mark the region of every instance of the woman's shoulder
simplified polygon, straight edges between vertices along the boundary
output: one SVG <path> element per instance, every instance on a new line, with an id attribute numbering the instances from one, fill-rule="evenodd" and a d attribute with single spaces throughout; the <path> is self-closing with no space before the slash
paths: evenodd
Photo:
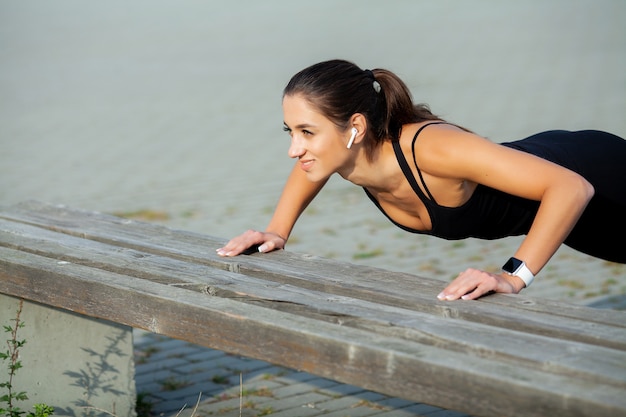
<path id="1" fill-rule="evenodd" d="M 400 139 L 401 148 L 406 157 L 414 160 L 421 170 L 436 176 L 461 178 L 465 170 L 464 166 L 470 163 L 486 163 L 500 152 L 501 146 L 460 126 L 445 121 L 437 120 L 407 125 Z"/>
<path id="2" fill-rule="evenodd" d="M 473 134 L 466 129 L 455 124 L 442 120 L 429 120 L 423 122 L 407 124 L 403 126 L 399 141 L 404 152 L 412 152 L 418 144 L 426 144 L 434 146 L 443 145 L 446 140 L 457 136 L 457 134 Z"/>

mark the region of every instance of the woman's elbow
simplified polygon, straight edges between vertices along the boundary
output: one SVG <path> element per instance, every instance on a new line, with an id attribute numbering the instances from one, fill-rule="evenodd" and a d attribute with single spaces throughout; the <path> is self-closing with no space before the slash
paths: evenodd
<path id="1" fill-rule="evenodd" d="M 595 194 L 595 189 L 593 185 L 587 180 L 583 176 L 577 175 L 576 181 L 577 183 L 576 188 L 578 191 L 578 195 L 580 199 L 585 205 L 592 199 Z"/>

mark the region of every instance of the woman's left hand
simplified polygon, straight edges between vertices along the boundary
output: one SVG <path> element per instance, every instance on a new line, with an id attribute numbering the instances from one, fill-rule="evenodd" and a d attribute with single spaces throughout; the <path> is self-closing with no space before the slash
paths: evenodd
<path id="1" fill-rule="evenodd" d="M 505 274 L 494 274 L 472 268 L 469 268 L 464 271 L 445 288 L 437 297 L 440 300 L 455 300 L 459 299 L 468 300 L 473 300 L 492 292 L 503 293 L 519 293 L 525 286 L 524 282 L 518 277 Z"/>

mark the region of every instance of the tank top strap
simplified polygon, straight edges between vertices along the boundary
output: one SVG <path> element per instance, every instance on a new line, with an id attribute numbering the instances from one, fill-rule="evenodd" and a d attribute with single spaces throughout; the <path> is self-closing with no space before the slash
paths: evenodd
<path id="1" fill-rule="evenodd" d="M 415 153 L 415 144 L 418 136 L 422 131 L 422 130 L 428 126 L 436 124 L 448 124 L 445 122 L 432 122 L 424 125 L 417 131 L 413 138 L 411 146 L 413 156 L 413 160 L 419 177 L 426 195 L 419 186 L 415 177 L 412 172 L 406 159 L 402 151 L 399 140 L 392 141 L 393 148 L 398 162 L 403 173 L 414 191 L 422 201 L 428 206 L 430 202 L 437 204 L 434 198 L 427 187 L 418 165 L 417 165 Z"/>

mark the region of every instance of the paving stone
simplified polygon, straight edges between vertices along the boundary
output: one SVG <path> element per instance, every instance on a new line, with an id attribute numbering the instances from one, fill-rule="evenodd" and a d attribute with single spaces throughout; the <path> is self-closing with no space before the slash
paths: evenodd
<path id="1" fill-rule="evenodd" d="M 252 381 L 244 384 L 242 388 L 238 385 L 234 385 L 221 391 L 225 396 L 239 396 L 243 388 L 243 392 L 244 396 L 249 396 L 253 395 L 257 396 L 261 395 L 260 392 L 264 392 L 268 394 L 263 394 L 263 396 L 267 396 L 269 398 L 277 398 L 275 394 L 275 390 L 284 386 L 279 383 L 272 381 L 265 381 L 260 380 L 256 381 Z"/>
<path id="2" fill-rule="evenodd" d="M 442 411 L 442 409 L 441 408 L 425 404 L 418 403 L 405 408 L 407 409 L 404 409 L 416 413 L 420 415 L 429 415 L 436 412 Z"/>
<path id="3" fill-rule="evenodd" d="M 352 407 L 348 409 L 342 409 L 331 412 L 325 413 L 322 415 L 325 417 L 360 417 L 373 416 L 378 414 L 381 411 L 366 407 Z"/>
<path id="4" fill-rule="evenodd" d="M 425 416 L 424 414 L 420 414 L 410 410 L 409 408 L 400 408 L 382 412 L 378 414 L 375 414 L 376 417 L 421 417 Z"/>
<path id="5" fill-rule="evenodd" d="M 439 409 L 439 410 L 433 412 L 428 414 L 428 417 L 469 417 L 469 415 L 461 412 L 450 410 Z"/>
<path id="6" fill-rule="evenodd" d="M 320 403 L 325 403 L 328 398 L 327 396 L 318 393 L 312 392 L 306 392 L 301 394 L 288 397 L 282 398 L 271 403 L 274 409 L 280 411 L 287 409 L 304 407 L 302 408 L 312 408 Z"/>
<path id="7" fill-rule="evenodd" d="M 304 417 L 319 416 L 324 415 L 324 411 L 316 408 L 311 407 L 304 405 L 306 406 L 297 406 L 272 413 L 270 417 L 295 417 L 293 416 Z"/>
<path id="8" fill-rule="evenodd" d="M 215 415 L 221 415 L 230 412 L 230 410 L 240 410 L 240 404 L 243 404 L 243 410 L 249 410 L 248 413 L 252 412 L 250 407 L 254 406 L 254 410 L 259 410 L 271 406 L 272 398 L 260 396 L 248 396 L 243 398 L 243 402 L 241 402 L 239 397 L 229 398 L 222 400 L 217 399 L 201 402 L 198 408 L 202 414 Z"/>
<path id="9" fill-rule="evenodd" d="M 388 398 L 386 399 L 377 401 L 377 403 L 384 406 L 388 406 L 394 408 L 398 408 L 407 407 L 415 404 L 415 402 L 403 399 L 397 398 Z"/>
<path id="10" fill-rule="evenodd" d="M 354 395 L 365 392 L 363 388 L 352 385 L 337 383 L 335 385 L 319 390 L 319 392 L 334 397 L 349 395 Z"/>
<path id="11" fill-rule="evenodd" d="M 219 387 L 226 387 L 238 385 L 240 377 L 239 374 L 227 369 L 214 368 L 209 370 L 194 372 L 183 374 L 188 380 L 200 383 L 211 383 Z"/>
<path id="12" fill-rule="evenodd" d="M 166 378 L 172 374 L 172 369 L 167 368 L 156 364 L 149 364 L 149 366 L 145 366 L 145 370 L 139 373 L 139 368 L 140 367 L 136 366 L 135 378 L 136 384 L 140 385 Z"/>
<path id="13" fill-rule="evenodd" d="M 168 357 L 161 359 L 155 359 L 156 364 L 161 367 L 169 369 L 175 372 L 178 372 L 178 367 L 187 365 L 189 363 L 185 360 L 175 356 Z"/>
<path id="14" fill-rule="evenodd" d="M 191 363 L 198 363 L 206 361 L 211 361 L 226 356 L 225 352 L 207 348 L 204 348 L 190 354 L 185 358 Z"/>
<path id="15" fill-rule="evenodd" d="M 320 407 L 333 412 L 338 410 L 351 409 L 357 407 L 371 405 L 373 409 L 377 405 L 375 401 L 388 398 L 382 394 L 371 392 L 363 392 L 358 395 L 352 395 L 330 399 L 322 404 L 318 404 Z"/>
<path id="16" fill-rule="evenodd" d="M 267 364 L 266 363 L 267 367 L 254 370 L 247 370 L 243 375 L 244 383 L 249 380 L 263 379 L 283 381 L 279 380 L 282 376 L 291 372 L 290 370 L 281 366 Z"/>
<path id="17" fill-rule="evenodd" d="M 138 396 L 141 395 L 141 397 L 145 399 L 145 403 L 146 402 L 153 404 L 159 403 L 163 401 L 162 398 L 158 398 L 158 394 L 161 390 L 161 386 L 154 384 L 144 384 L 137 387 L 136 391 Z"/>
<path id="18" fill-rule="evenodd" d="M 281 388 L 275 389 L 273 392 L 277 398 L 286 398 L 308 392 L 314 392 L 325 393 L 322 389 L 329 386 L 336 386 L 337 382 L 325 379 L 318 378 L 313 380 L 301 383 L 293 384 L 285 386 Z M 326 395 L 328 398 L 329 396 L 327 393 Z"/>
<path id="19" fill-rule="evenodd" d="M 219 367 L 239 372 L 240 371 L 245 371 L 248 365 L 249 366 L 253 367 L 259 364 L 256 360 L 247 358 L 227 355 L 216 359 L 214 361 Z"/>
<path id="20" fill-rule="evenodd" d="M 221 391 L 221 387 L 210 382 L 202 382 L 187 380 L 179 380 L 180 384 L 180 388 L 174 389 L 161 389 L 161 391 L 155 395 L 166 400 L 176 400 L 190 396 L 194 396 L 196 397 L 201 394 L 205 397 L 212 397 L 212 393 Z"/>
<path id="21" fill-rule="evenodd" d="M 319 378 L 318 376 L 308 373 L 296 371 L 292 371 L 284 375 L 282 375 L 276 378 L 277 381 L 280 381 L 286 384 L 290 384 L 304 382 L 314 380 Z"/>
<path id="22" fill-rule="evenodd" d="M 186 364 L 178 366 L 176 369 L 177 372 L 184 375 L 188 375 L 203 374 L 211 372 L 218 372 L 221 370 L 215 367 L 213 363 L 209 361 L 204 362 L 187 362 Z"/>

